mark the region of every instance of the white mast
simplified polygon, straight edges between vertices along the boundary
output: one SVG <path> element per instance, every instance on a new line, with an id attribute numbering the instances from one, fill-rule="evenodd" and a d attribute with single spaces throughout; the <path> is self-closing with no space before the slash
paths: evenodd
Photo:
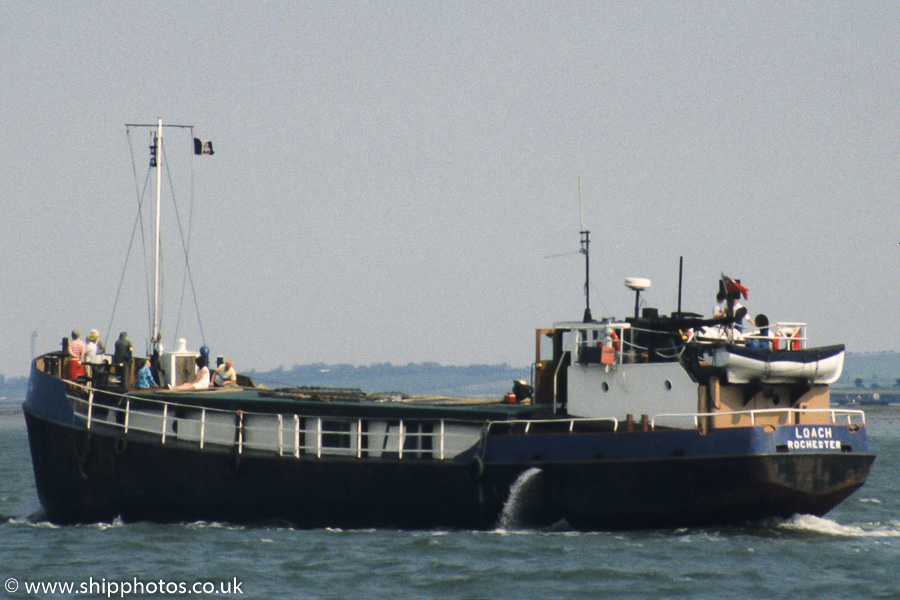
<path id="1" fill-rule="evenodd" d="M 161 164 L 160 164 L 162 145 L 162 119 L 158 118 L 155 148 L 156 156 L 155 162 L 157 170 L 156 193 L 155 236 L 154 282 L 153 330 L 151 340 L 155 342 L 158 338 L 159 330 L 159 297 L 160 245 L 160 217 L 161 195 Z"/>

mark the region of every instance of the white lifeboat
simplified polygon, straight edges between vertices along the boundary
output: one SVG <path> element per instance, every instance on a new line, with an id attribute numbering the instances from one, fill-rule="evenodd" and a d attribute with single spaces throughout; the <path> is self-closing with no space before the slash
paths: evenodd
<path id="1" fill-rule="evenodd" d="M 728 383 L 748 383 L 755 381 L 766 383 L 792 383 L 803 382 L 827 384 L 834 383 L 841 375 L 844 359 L 844 344 L 809 348 L 793 351 L 763 350 L 735 344 L 725 344 L 714 348 L 710 362 L 713 366 L 725 368 Z"/>

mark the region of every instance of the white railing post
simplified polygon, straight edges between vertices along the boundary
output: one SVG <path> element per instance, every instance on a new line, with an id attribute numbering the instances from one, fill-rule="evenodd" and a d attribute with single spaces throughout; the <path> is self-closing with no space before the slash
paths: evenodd
<path id="1" fill-rule="evenodd" d="M 201 450 L 204 446 L 205 433 L 206 421 L 206 408 L 201 409 L 200 437 L 199 442 Z"/>
<path id="2" fill-rule="evenodd" d="M 299 415 L 295 414 L 294 417 L 294 456 L 299 459 L 300 453 L 299 434 L 300 430 L 299 423 Z"/>
<path id="3" fill-rule="evenodd" d="M 278 435 L 279 433 L 278 446 L 279 456 L 283 456 L 283 418 L 282 414 L 278 414 Z"/>
<path id="4" fill-rule="evenodd" d="M 237 411 L 238 423 L 238 454 L 242 454 L 244 434 L 243 412 L 239 410 Z"/>
<path id="5" fill-rule="evenodd" d="M 322 419 L 317 417 L 317 458 L 321 458 L 322 452 Z"/>
<path id="6" fill-rule="evenodd" d="M 91 429 L 92 414 L 93 394 L 93 390 L 89 391 L 88 400 L 87 423 L 87 429 Z"/>
<path id="7" fill-rule="evenodd" d="M 399 423 L 398 440 L 398 458 L 402 460 L 403 452 L 403 448 L 405 444 L 405 431 L 402 419 Z"/>
<path id="8" fill-rule="evenodd" d="M 570 350 L 566 350 L 562 354 L 554 372 L 553 381 L 553 387 L 552 410 L 555 415 L 557 411 L 557 386 L 558 374 L 560 369 L 562 365 L 565 361 L 566 354 L 572 355 Z"/>
<path id="9" fill-rule="evenodd" d="M 124 432 L 127 434 L 128 433 L 130 416 L 130 400 L 127 399 L 125 409 L 124 428 Z"/>
<path id="10" fill-rule="evenodd" d="M 362 442 L 362 419 L 359 419 L 357 423 L 357 458 L 361 458 Z"/>
<path id="11" fill-rule="evenodd" d="M 445 460 L 445 424 L 444 420 L 440 420 L 440 460 Z"/>
<path id="12" fill-rule="evenodd" d="M 161 443 L 165 445 L 166 437 L 168 404 L 167 403 L 163 405 L 162 433 Z"/>

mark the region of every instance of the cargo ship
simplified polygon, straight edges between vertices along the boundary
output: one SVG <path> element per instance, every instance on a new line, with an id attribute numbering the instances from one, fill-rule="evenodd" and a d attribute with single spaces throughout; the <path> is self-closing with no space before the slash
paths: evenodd
<path id="1" fill-rule="evenodd" d="M 513 519 L 515 527 L 565 526 L 583 531 L 732 525 L 801 514 L 824 515 L 864 484 L 875 458 L 868 448 L 864 411 L 831 407 L 828 388 L 841 374 L 844 346 L 810 347 L 804 322 L 772 322 L 758 314 L 750 326 L 737 298 L 749 292 L 737 279 L 717 278 L 724 300 L 722 314 L 707 318 L 678 308 L 667 315 L 639 303 L 651 281 L 632 277 L 624 283 L 635 296 L 635 313 L 623 318 L 593 318 L 589 300 L 589 232 L 582 227 L 581 247 L 586 266 L 584 317 L 536 330 L 532 380 L 511 382 L 509 393 L 497 398 L 445 398 L 324 388 L 265 388 L 240 375 L 234 385 L 183 389 L 205 366 L 203 354 L 181 341 L 173 351 L 155 351 L 128 361 L 105 360 L 85 367 L 69 356 L 68 345 L 33 359 L 24 409 L 38 496 L 48 521 L 64 524 L 112 521 L 278 523 L 307 528 L 493 529 Z M 138 368 L 151 358 L 159 386 L 138 388 Z"/>

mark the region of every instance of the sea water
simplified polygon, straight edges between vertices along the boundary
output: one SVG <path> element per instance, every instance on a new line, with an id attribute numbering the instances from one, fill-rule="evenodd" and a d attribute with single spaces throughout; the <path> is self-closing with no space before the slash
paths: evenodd
<path id="1" fill-rule="evenodd" d="M 900 598 L 900 406 L 868 411 L 870 446 L 878 455 L 867 485 L 824 518 L 803 515 L 740 527 L 588 533 L 574 532 L 560 526 L 537 531 L 517 527 L 514 507 L 509 507 L 494 531 L 299 530 L 284 526 L 237 527 L 226 524 L 201 522 L 166 525 L 116 522 L 82 526 L 57 527 L 43 520 L 35 491 L 23 417 L 17 403 L 4 402 L 0 406 L 0 598 L 237 598 L 364 599 L 483 598 L 497 599 L 674 598 Z M 524 477 L 515 496 L 526 494 L 531 473 Z"/>

